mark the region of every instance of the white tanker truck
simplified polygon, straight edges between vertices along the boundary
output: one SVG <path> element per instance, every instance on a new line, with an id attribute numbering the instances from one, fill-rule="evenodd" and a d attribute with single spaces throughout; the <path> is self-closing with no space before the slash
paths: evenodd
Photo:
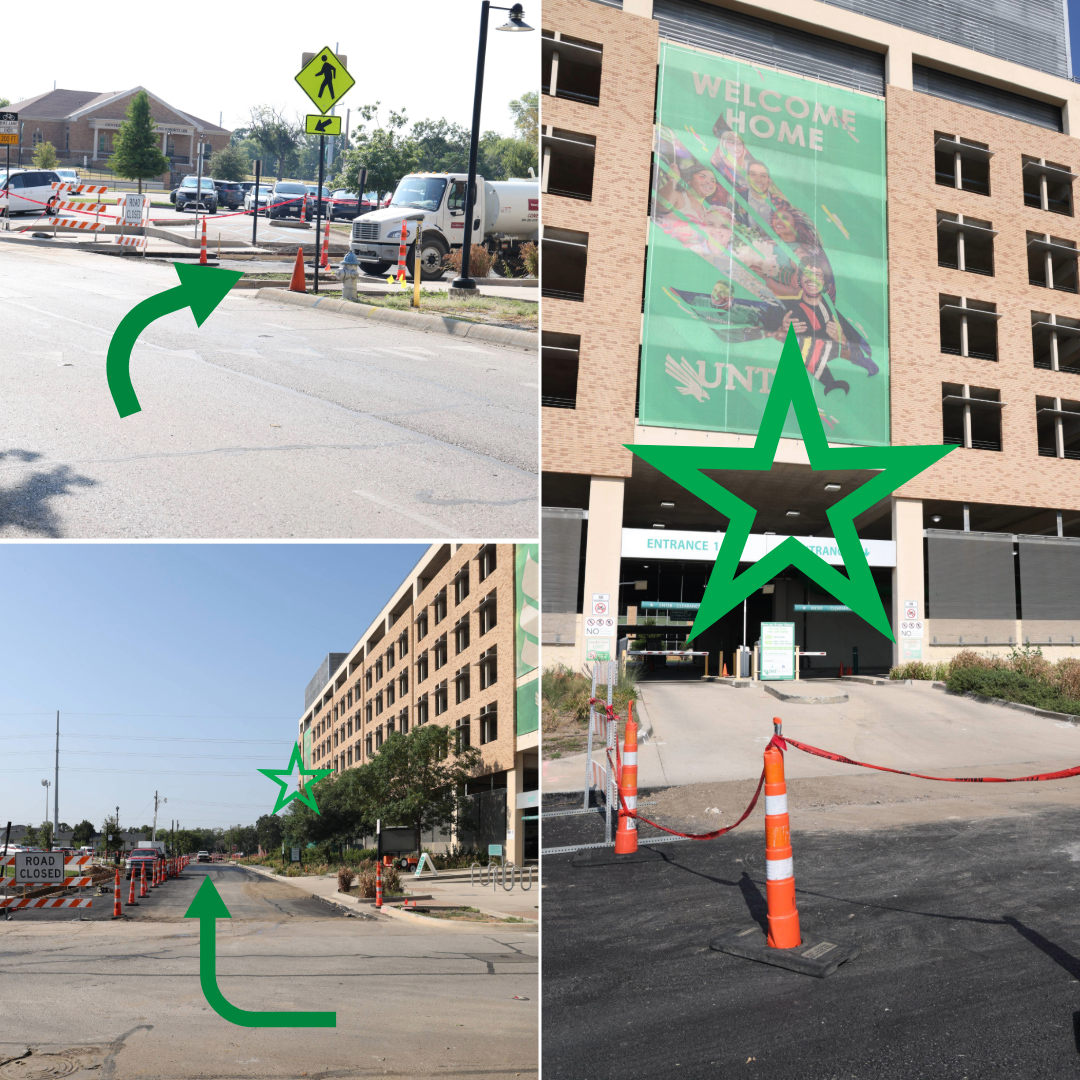
<path id="1" fill-rule="evenodd" d="M 398 263 L 402 219 L 423 211 L 424 218 L 421 239 L 422 280 L 438 280 L 444 275 L 444 260 L 453 248 L 461 248 L 465 231 L 465 191 L 468 177 L 462 173 L 416 173 L 402 177 L 389 206 L 354 219 L 350 247 L 367 273 L 381 276 Z M 522 267 L 520 249 L 526 242 L 537 242 L 539 227 L 539 181 L 532 178 L 490 182 L 476 176 L 476 190 L 480 193 L 473 219 L 472 244 L 480 244 L 514 270 Z M 408 221 L 406 234 L 408 269 L 413 272 L 417 221 Z"/>

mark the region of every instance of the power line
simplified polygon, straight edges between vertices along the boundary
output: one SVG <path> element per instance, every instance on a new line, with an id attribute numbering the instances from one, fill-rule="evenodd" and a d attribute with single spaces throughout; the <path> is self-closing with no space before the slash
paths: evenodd
<path id="1" fill-rule="evenodd" d="M 100 739 L 118 741 L 145 741 L 250 744 L 279 744 L 284 741 L 281 737 L 270 739 L 242 739 L 199 737 L 119 735 L 82 734 L 61 732 L 61 738 L 68 738 Z M 53 732 L 41 735 L 8 735 L 0 737 L 5 740 L 10 739 L 43 738 L 53 738 Z"/>
<path id="2" fill-rule="evenodd" d="M 111 758 L 126 756 L 146 758 L 148 752 L 116 751 L 87 751 L 65 750 L 61 748 L 60 755 L 89 756 L 105 756 Z M 236 755 L 221 755 L 199 754 L 193 755 L 170 753 L 168 758 L 173 759 L 208 760 L 236 760 Z M 282 755 L 270 755 L 262 754 L 245 756 L 244 760 L 256 761 L 260 760 L 271 761 L 279 761 Z M 6 753 L 4 757 L 42 755 L 52 751 L 14 751 Z"/>

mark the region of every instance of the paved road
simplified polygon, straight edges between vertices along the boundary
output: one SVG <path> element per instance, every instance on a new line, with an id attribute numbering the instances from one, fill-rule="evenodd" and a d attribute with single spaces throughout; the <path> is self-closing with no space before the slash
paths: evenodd
<path id="1" fill-rule="evenodd" d="M 531 537 L 537 535 L 538 377 L 535 353 L 464 341 L 231 294 L 200 329 L 186 310 L 166 316 L 145 329 L 134 349 L 130 371 L 144 411 L 120 420 L 108 392 L 104 364 L 108 343 L 121 318 L 141 299 L 177 285 L 173 267 L 74 251 L 0 245 L 0 323 L 6 360 L 0 378 L 0 537 Z"/>
<path id="2" fill-rule="evenodd" d="M 0 985 L 3 989 L 0 1023 L 0 1076 L 166 1080 L 299 1077 L 527 1077 L 537 1075 L 537 936 L 499 927 L 428 927 L 380 916 L 373 919 L 321 917 L 328 904 L 307 909 L 301 892 L 236 867 L 188 867 L 188 882 L 170 882 L 145 915 L 117 922 L 43 922 L 28 917 L 0 923 Z M 337 1010 L 336 1029 L 248 1029 L 227 1023 L 208 1008 L 198 978 L 198 925 L 177 913 L 207 873 L 213 877 L 234 918 L 217 922 L 219 986 L 230 1002 L 249 1010 Z M 29 1048 L 34 1049 L 27 1065 L 3 1065 Z"/>
<path id="3" fill-rule="evenodd" d="M 1080 921 L 1076 905 L 1080 875 L 1076 799 L 1069 804 L 1006 820 L 952 820 L 868 833 L 807 833 L 793 827 L 794 868 L 802 930 L 818 937 L 859 944 L 863 953 L 824 981 L 710 950 L 713 936 L 762 923 L 765 912 L 764 845 L 760 822 L 714 842 L 665 844 L 652 864 L 574 867 L 569 855 L 545 857 L 543 1058 L 545 1080 L 649 1080 L 661 1076 L 787 1080 L 1039 1080 L 1076 1076 L 1080 1066 Z M 596 836 L 600 822 L 591 818 L 557 818 L 544 821 L 545 847 Z"/>

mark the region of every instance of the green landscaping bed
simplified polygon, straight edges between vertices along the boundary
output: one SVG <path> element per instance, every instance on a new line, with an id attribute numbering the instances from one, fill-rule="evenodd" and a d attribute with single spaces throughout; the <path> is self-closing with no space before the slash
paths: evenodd
<path id="1" fill-rule="evenodd" d="M 539 305 L 535 302 L 496 297 L 484 297 L 464 299 L 452 298 L 443 292 L 421 290 L 421 301 L 419 309 L 411 308 L 412 286 L 394 296 L 370 296 L 361 294 L 358 298 L 359 302 L 372 306 L 383 307 L 401 311 L 418 310 L 422 313 L 448 316 L 465 321 L 529 330 L 538 330 L 539 316 Z"/>
<path id="2" fill-rule="evenodd" d="M 395 905 L 399 909 L 426 916 L 431 918 L 484 923 L 525 923 L 530 920 L 517 917 L 496 917 L 483 912 L 473 907 L 461 906 L 444 908 L 410 907 L 406 909 L 400 905 Z"/>

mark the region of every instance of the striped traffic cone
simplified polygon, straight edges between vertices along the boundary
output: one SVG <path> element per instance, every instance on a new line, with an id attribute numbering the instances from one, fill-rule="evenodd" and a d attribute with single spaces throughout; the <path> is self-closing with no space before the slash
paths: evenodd
<path id="1" fill-rule="evenodd" d="M 375 908 L 381 908 L 383 904 L 382 861 L 376 863 L 376 891 Z"/>
<path id="2" fill-rule="evenodd" d="M 145 860 L 143 860 L 141 866 L 141 872 L 140 891 L 139 895 L 140 899 L 147 897 L 147 885 L 145 871 Z"/>
<path id="3" fill-rule="evenodd" d="M 799 946 L 801 942 L 799 919 L 796 903 L 786 786 L 783 754 L 778 747 L 770 745 L 764 753 L 766 846 L 766 885 L 768 916 L 767 945 L 772 948 L 789 949 Z M 779 724 L 779 718 L 774 718 L 774 724 Z"/>
<path id="4" fill-rule="evenodd" d="M 620 800 L 618 823 L 614 851 L 616 855 L 635 854 L 638 850 L 637 820 L 626 811 L 637 811 L 637 726 L 632 717 L 632 703 L 631 701 L 625 730 L 621 772 L 618 789 Z"/>
<path id="5" fill-rule="evenodd" d="M 325 226 L 324 238 L 321 257 L 319 265 L 321 269 L 327 269 L 329 265 L 329 259 L 328 255 L 329 249 L 329 238 L 330 220 L 327 219 Z"/>
<path id="6" fill-rule="evenodd" d="M 389 284 L 399 283 L 404 288 L 406 279 L 406 249 L 407 221 L 403 219 L 401 229 L 401 233 L 399 249 L 399 260 L 396 275 L 391 275 L 388 279 Z"/>
<path id="7" fill-rule="evenodd" d="M 130 878 L 129 893 L 127 901 L 128 905 L 138 906 L 135 897 L 135 875 L 133 869 Z"/>
<path id="8" fill-rule="evenodd" d="M 199 265 L 207 266 L 207 243 L 206 222 L 205 217 L 202 220 L 201 249 Z"/>
<path id="9" fill-rule="evenodd" d="M 114 897 L 114 905 L 112 918 L 116 919 L 122 917 L 121 900 L 121 887 L 120 870 L 117 868 L 115 872 Z"/>

